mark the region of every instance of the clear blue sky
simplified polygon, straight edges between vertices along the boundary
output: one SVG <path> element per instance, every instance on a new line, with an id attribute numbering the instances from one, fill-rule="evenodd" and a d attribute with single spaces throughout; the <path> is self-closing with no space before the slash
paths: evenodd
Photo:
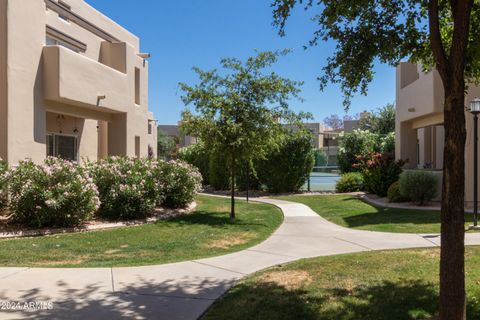
<path id="1" fill-rule="evenodd" d="M 303 46 L 307 43 L 316 27 L 309 19 L 312 13 L 297 10 L 287 24 L 287 37 L 281 38 L 271 24 L 272 18 L 271 0 L 143 0 L 87 0 L 87 2 L 141 38 L 142 51 L 151 53 L 149 87 L 149 107 L 154 113 L 160 124 L 174 124 L 179 120 L 181 111 L 185 108 L 180 98 L 181 93 L 178 89 L 178 82 L 194 84 L 197 79 L 191 68 L 197 66 L 203 69 L 214 69 L 222 57 L 235 57 L 243 59 L 253 54 L 255 49 L 262 51 L 289 48 L 293 49 L 293 53 L 284 58 L 275 66 L 275 71 L 285 77 L 305 82 L 302 91 L 303 103 L 295 101 L 291 105 L 292 110 L 312 112 L 316 121 L 321 121 L 327 116 L 333 113 L 344 115 L 341 92 L 337 86 L 330 85 L 324 92 L 319 92 L 319 84 L 316 78 L 320 73 L 327 57 L 331 54 L 334 47 L 334 43 L 322 43 L 317 47 L 304 50 Z M 368 96 L 357 96 L 354 100 L 349 114 L 374 109 L 395 100 L 395 70 L 389 66 L 377 65 L 375 80 L 370 86 Z"/>

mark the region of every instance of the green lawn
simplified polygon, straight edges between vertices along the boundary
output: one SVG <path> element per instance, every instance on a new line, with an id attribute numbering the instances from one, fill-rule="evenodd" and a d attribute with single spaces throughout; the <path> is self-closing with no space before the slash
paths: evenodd
<path id="1" fill-rule="evenodd" d="M 195 213 L 151 224 L 121 228 L 113 230 L 8 240 L 0 240 L 0 266 L 59 267 L 102 267 L 158 264 L 181 261 L 225 254 L 252 246 L 267 238 L 282 222 L 283 216 L 280 210 L 273 206 L 265 204 L 237 202 L 237 221 L 233 224 L 229 222 L 229 214 L 230 203 L 228 199 L 201 196 L 197 198 L 198 207 Z"/>
<path id="2" fill-rule="evenodd" d="M 242 280 L 220 300 L 216 302 L 203 318 L 204 320 L 225 319 L 255 319 L 259 320 L 280 319 L 359 320 L 388 320 L 433 319 L 438 312 L 438 283 L 439 249 L 426 249 L 374 252 L 325 257 L 303 260 L 257 273 Z M 466 253 L 467 290 L 468 296 L 468 320 L 480 319 L 480 247 L 468 247 Z"/>
<path id="3" fill-rule="evenodd" d="M 389 232 L 410 233 L 440 233 L 440 213 L 436 211 L 415 210 L 411 209 L 381 208 L 373 206 L 364 202 L 353 196 L 347 195 L 325 195 L 323 196 L 286 196 L 278 197 L 278 199 L 302 203 L 308 206 L 313 210 L 326 219 L 336 224 L 346 227 L 364 230 Z M 472 214 L 466 214 L 466 228 L 471 224 L 472 218 Z"/>

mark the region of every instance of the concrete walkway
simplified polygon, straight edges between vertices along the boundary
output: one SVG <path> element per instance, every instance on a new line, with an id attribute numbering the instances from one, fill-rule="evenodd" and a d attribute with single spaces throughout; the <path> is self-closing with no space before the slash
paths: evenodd
<path id="1" fill-rule="evenodd" d="M 360 231 L 344 228 L 331 223 L 322 218 L 305 205 L 278 200 L 262 199 L 257 201 L 276 205 L 281 208 L 285 216 L 284 222 L 274 234 L 261 244 L 240 252 L 218 257 L 155 266 L 120 268 L 63 269 L 17 268 L 0 268 L 0 319 L 196 319 L 204 313 L 211 304 L 242 277 L 258 270 L 303 258 L 375 250 L 423 247 L 434 247 L 439 245 L 439 235 L 399 234 Z M 480 233 L 467 235 L 467 245 L 480 245 Z M 15 310 L 5 310 L 9 302 L 19 302 Z M 44 303 L 44 305 L 24 305 L 25 302 L 36 303 Z"/>

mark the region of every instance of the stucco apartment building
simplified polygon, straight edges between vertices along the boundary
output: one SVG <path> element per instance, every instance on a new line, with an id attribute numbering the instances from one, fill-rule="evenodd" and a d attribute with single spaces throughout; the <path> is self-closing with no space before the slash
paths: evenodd
<path id="1" fill-rule="evenodd" d="M 153 115 L 148 109 L 148 55 L 140 53 L 140 39 L 81 0 L 0 0 L 0 157 L 13 164 L 28 157 L 37 162 L 49 155 L 62 157 L 76 161 L 86 158 L 93 160 L 111 155 L 144 157 L 148 155 L 150 149 L 156 155 L 156 126 Z"/>
<path id="2" fill-rule="evenodd" d="M 396 158 L 408 159 L 407 168 L 429 168 L 441 177 L 443 164 L 444 130 L 443 126 L 444 118 L 443 114 L 444 94 L 443 86 L 438 71 L 423 72 L 421 66 L 405 62 L 397 66 L 396 81 Z M 472 116 L 467 110 L 469 101 L 476 97 L 480 97 L 480 87 L 470 86 L 466 99 L 466 122 L 467 134 L 465 154 L 466 158 L 465 196 L 467 202 L 471 202 L 473 198 L 473 174 L 468 174 L 473 172 L 473 124 Z"/>

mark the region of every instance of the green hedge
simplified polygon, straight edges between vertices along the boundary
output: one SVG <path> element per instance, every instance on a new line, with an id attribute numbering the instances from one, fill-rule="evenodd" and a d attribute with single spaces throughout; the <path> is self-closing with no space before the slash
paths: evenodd
<path id="1" fill-rule="evenodd" d="M 362 174 L 355 172 L 351 172 L 349 173 L 342 174 L 342 175 L 336 184 L 336 192 L 338 193 L 342 193 L 355 192 L 362 191 L 364 188 L 364 183 Z"/>
<path id="2" fill-rule="evenodd" d="M 267 160 L 260 161 L 257 166 L 257 171 L 260 181 L 269 191 L 274 193 L 289 192 L 298 192 L 308 179 L 314 165 L 314 151 L 311 142 L 310 136 L 297 136 L 293 135 L 287 137 L 278 150 L 273 151 L 270 155 L 267 156 Z"/>

